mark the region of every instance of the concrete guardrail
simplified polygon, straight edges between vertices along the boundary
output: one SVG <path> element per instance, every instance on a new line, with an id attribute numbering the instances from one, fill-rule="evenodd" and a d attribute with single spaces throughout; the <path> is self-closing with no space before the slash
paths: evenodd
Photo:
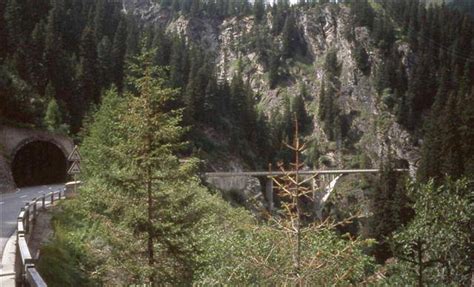
<path id="1" fill-rule="evenodd" d="M 35 264 L 35 260 L 32 256 L 29 249 L 27 235 L 29 235 L 32 231 L 35 225 L 37 216 L 40 211 L 52 206 L 57 201 L 64 199 L 73 195 L 77 187 L 82 182 L 78 181 L 66 183 L 65 188 L 55 191 L 50 192 L 32 200 L 23 207 L 20 212 L 17 219 L 16 263 L 15 265 L 16 281 L 18 286 L 45 287 L 47 285 L 36 268 Z"/>

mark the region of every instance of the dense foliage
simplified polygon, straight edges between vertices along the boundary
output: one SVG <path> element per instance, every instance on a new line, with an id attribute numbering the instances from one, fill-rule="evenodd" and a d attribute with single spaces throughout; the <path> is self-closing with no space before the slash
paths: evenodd
<path id="1" fill-rule="evenodd" d="M 329 47 L 322 61 L 319 102 L 310 104 L 306 83 L 302 83 L 297 95 L 281 95 L 280 104 L 271 110 L 260 107 L 261 94 L 251 89 L 250 80 L 244 75 L 245 63 L 237 58 L 233 75 L 219 75 L 214 55 L 182 35 L 171 33 L 162 25 L 146 25 L 123 13 L 116 1 L 55 0 L 43 1 L 9 0 L 0 2 L 0 124 L 28 125 L 75 136 L 82 143 L 85 183 L 77 200 L 66 203 L 55 217 L 55 235 L 51 243 L 43 248 L 40 269 L 51 285 L 64 286 L 141 284 L 145 282 L 178 285 L 282 285 L 294 283 L 297 276 L 317 285 L 352 285 L 369 283 L 395 285 L 466 285 L 472 275 L 472 178 L 474 174 L 474 21 L 461 9 L 472 9 L 472 1 L 454 0 L 451 4 L 427 6 L 422 0 L 391 0 L 301 1 L 296 5 L 280 0 L 270 5 L 264 1 L 214 0 L 154 0 L 171 20 L 211 18 L 217 22 L 233 17 L 254 22 L 233 47 L 239 53 L 254 52 L 264 71 L 264 84 L 275 92 L 293 80 L 290 71 L 293 66 L 313 62 L 303 27 L 298 22 L 303 13 L 313 13 L 313 7 L 328 7 L 329 11 L 348 8 L 349 28 L 344 33 L 358 74 L 370 81 L 376 92 L 374 100 L 414 137 L 413 145 L 422 144 L 418 180 L 427 184 L 412 184 L 406 189 L 390 158 L 381 165 L 382 172 L 371 187 L 366 232 L 352 235 L 375 239 L 376 243 L 369 247 L 357 238 L 348 238 L 340 231 L 322 224 L 300 236 L 302 265 L 297 274 L 293 265 L 295 240 L 277 224 L 258 222 L 248 211 L 234 208 L 201 185 L 194 156 L 207 158 L 235 155 L 253 169 L 262 169 L 270 162 L 289 163 L 293 157 L 282 144 L 294 142 L 293 117 L 297 116 L 299 129 L 305 137 L 320 128 L 337 151 L 349 141 L 349 122 L 344 118 L 340 107 L 342 67 L 338 54 L 341 47 Z M 318 142 L 313 141 L 306 156 L 307 165 L 317 166 L 325 160 L 319 157 Z M 383 278 L 375 279 L 373 257 L 382 265 Z M 368 33 L 368 43 L 357 42 L 359 27 Z"/>
<path id="2" fill-rule="evenodd" d="M 472 168 L 472 132 L 473 128 L 472 115 L 473 111 L 472 102 L 474 83 L 473 47 L 474 23 L 470 16 L 443 6 L 431 6 L 427 8 L 421 1 L 377 1 L 379 13 L 374 13 L 374 9 L 365 1 L 353 4 L 359 7 L 355 11 L 355 20 L 369 27 L 378 46 L 386 58 L 375 71 L 376 86 L 385 103 L 398 118 L 398 122 L 419 136 L 424 136 L 423 153 L 418 177 L 425 181 L 432 177 L 441 179 L 447 174 L 457 177 L 474 175 Z M 407 41 L 410 52 L 401 52 L 396 43 L 397 39 Z M 406 63 L 401 62 L 405 56 Z M 443 137 L 439 136 L 441 130 Z"/>
<path id="3" fill-rule="evenodd" d="M 381 167 L 382 170 L 375 188 L 374 192 L 371 196 L 370 201 L 370 209 L 373 215 L 369 218 L 368 229 L 363 236 L 376 239 L 377 243 L 373 247 L 371 252 L 379 263 L 383 264 L 388 259 L 392 257 L 393 255 L 389 239 L 392 233 L 400 229 L 412 219 L 413 214 L 408 196 L 405 187 L 406 181 L 406 177 L 397 173 L 394 169 L 393 163 L 387 159 Z"/>
<path id="4" fill-rule="evenodd" d="M 436 186 L 433 181 L 420 186 L 412 185 L 410 189 L 410 194 L 414 204 L 415 217 L 405 228 L 395 233 L 392 240 L 393 250 L 398 262 L 389 267 L 394 275 L 389 280 L 389 285 L 446 286 L 464 286 L 470 284 L 472 272 L 472 260 L 473 248 L 472 229 L 474 221 L 472 182 L 465 180 L 454 181 L 449 178 L 444 185 Z"/>
<path id="5" fill-rule="evenodd" d="M 168 103 L 177 91 L 163 86 L 163 76 L 150 61 L 151 52 L 137 58 L 140 64 L 131 68 L 138 76 L 130 78 L 127 89 L 121 97 L 115 89 L 108 91 L 99 110 L 94 114 L 86 132 L 83 147 L 85 182 L 78 199 L 65 204 L 66 222 L 62 222 L 62 216 L 56 219 L 56 234 L 53 243 L 43 248 L 44 263 L 38 263 L 51 285 L 101 284 L 110 285 L 139 284 L 147 282 L 153 284 L 192 285 L 192 283 L 210 285 L 284 284 L 291 281 L 293 270 L 292 253 L 288 247 L 294 244 L 294 238 L 289 238 L 284 230 L 269 223 L 255 221 L 248 212 L 232 208 L 220 198 L 207 192 L 194 174 L 194 160 L 179 161 L 176 154 L 182 145 L 181 111 L 167 108 Z M 301 271 L 305 281 L 336 284 L 346 284 L 363 281 L 372 265 L 370 258 L 362 253 L 364 241 L 340 238 L 332 228 L 323 224 L 300 236 L 303 242 Z M 45 269 L 48 262 L 65 259 L 64 253 L 70 259 L 68 264 L 57 268 L 69 275 L 56 277 Z M 335 270 L 343 273 L 339 276 L 333 276 Z M 83 240 L 75 240 L 79 235 Z M 313 272 L 315 265 L 319 271 Z"/>
<path id="6" fill-rule="evenodd" d="M 101 95 L 112 86 L 116 86 L 118 94 L 123 92 L 125 75 L 133 72 L 125 70 L 126 65 L 143 45 L 147 48 L 156 48 L 152 63 L 165 67 L 164 72 L 168 76 L 165 85 L 180 89 L 179 95 L 168 105 L 173 108 L 180 107 L 185 109 L 184 124 L 193 127 L 189 136 L 193 144 L 189 151 L 215 152 L 221 148 L 214 145 L 203 131 L 211 129 L 230 138 L 223 148 L 223 153 L 236 153 L 255 168 L 269 161 L 277 150 L 282 138 L 277 135 L 272 137 L 271 125 L 265 115 L 256 108 L 256 96 L 238 70 L 230 81 L 218 79 L 212 57 L 200 47 L 192 45 L 179 35 L 166 33 L 163 27 L 143 27 L 135 23 L 134 19 L 121 13 L 117 2 L 101 0 L 96 2 L 65 0 L 46 2 L 41 6 L 22 0 L 12 0 L 0 4 L 1 26 L 2 48 L 0 52 L 0 121 L 46 128 L 52 131 L 75 135 L 80 131 L 84 119 L 101 101 Z M 203 16 L 208 12 L 217 17 L 222 11 L 222 17 L 252 13 L 250 2 L 227 3 L 219 0 L 219 8 L 209 1 L 204 5 L 197 1 L 163 1 L 163 7 L 176 7 L 176 15 Z M 291 39 L 296 23 L 285 24 L 288 51 L 293 51 L 296 39 Z M 262 17 L 266 7 L 257 1 L 254 11 Z M 262 155 L 258 159 L 253 151 Z"/>
<path id="7" fill-rule="evenodd" d="M 51 128 L 51 122 L 45 119 L 45 114 L 53 108 L 49 103 L 55 100 L 57 113 L 61 119 L 57 126 L 63 124 L 69 125 L 72 132 L 77 132 L 81 126 L 82 119 L 92 105 L 99 104 L 101 91 L 113 84 L 121 88 L 123 79 L 123 65 L 127 51 L 133 53 L 127 46 L 127 31 L 131 32 L 133 23 L 120 12 L 121 7 L 112 1 L 43 1 L 39 3 L 21 0 L 12 0 L 0 2 L 1 36 L 0 58 L 1 78 L 0 95 L 1 106 L 0 111 L 0 120 Z M 70 130 L 59 128 L 66 133 Z"/>

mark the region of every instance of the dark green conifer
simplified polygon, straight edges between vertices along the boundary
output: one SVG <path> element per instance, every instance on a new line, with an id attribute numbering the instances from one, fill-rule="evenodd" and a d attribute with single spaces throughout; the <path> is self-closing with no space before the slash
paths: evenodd
<path id="1" fill-rule="evenodd" d="M 284 24 L 282 32 L 282 56 L 286 58 L 293 57 L 296 53 L 300 52 L 300 38 L 299 33 L 294 17 L 291 12 L 287 17 Z"/>
<path id="2" fill-rule="evenodd" d="M 186 84 L 187 80 L 188 63 L 186 43 L 184 38 L 175 36 L 172 41 L 170 60 L 170 82 L 173 87 L 182 87 Z"/>
<path id="3" fill-rule="evenodd" d="M 277 55 L 272 54 L 270 57 L 269 66 L 269 82 L 270 88 L 275 88 L 279 80 L 279 69 L 280 63 L 279 56 Z"/>
<path id="4" fill-rule="evenodd" d="M 106 0 L 97 0 L 95 3 L 94 19 L 93 28 L 94 31 L 96 36 L 97 42 L 100 42 L 104 35 L 106 31 L 106 20 L 107 22 L 106 15 Z"/>
<path id="5" fill-rule="evenodd" d="M 369 232 L 366 236 L 377 239 L 377 243 L 373 249 L 373 253 L 378 262 L 383 263 L 392 256 L 388 240 L 390 235 L 405 223 L 409 221 L 412 216 L 412 212 L 409 207 L 409 203 L 406 194 L 403 177 L 400 173 L 396 172 L 389 144 L 386 140 L 385 147 L 387 154 L 381 165 L 381 171 L 377 185 L 373 195 L 371 196 L 370 207 L 372 214 L 369 220 Z"/>
<path id="6" fill-rule="evenodd" d="M 38 91 L 39 94 L 43 94 L 47 83 L 47 78 L 44 59 L 45 39 L 45 22 L 41 21 L 42 22 L 37 23 L 33 31 L 31 36 L 30 51 L 27 58 L 28 64 L 28 68 L 29 78 Z"/>
<path id="7" fill-rule="evenodd" d="M 98 46 L 97 51 L 98 62 L 100 70 L 100 84 L 102 88 L 108 89 L 109 85 L 113 82 L 114 78 L 114 65 L 112 55 L 112 44 L 110 40 L 106 35 L 100 42 Z"/>
<path id="8" fill-rule="evenodd" d="M 312 127 L 312 122 L 310 117 L 307 112 L 303 98 L 304 97 L 300 94 L 294 97 L 293 98 L 291 104 L 291 110 L 293 115 L 297 117 L 298 121 L 298 127 L 301 134 L 306 134 L 304 133 L 310 132 L 310 128 Z"/>
<path id="9" fill-rule="evenodd" d="M 97 47 L 95 34 L 90 27 L 86 27 L 83 32 L 81 39 L 80 56 L 79 68 L 77 78 L 78 76 L 80 96 L 82 98 L 83 104 L 82 108 L 84 113 L 88 108 L 90 103 L 99 103 L 100 90 L 98 67 Z"/>
<path id="10" fill-rule="evenodd" d="M 465 175 L 471 179 L 474 179 L 474 145 L 471 143 L 474 143 L 474 86 L 470 93 L 465 95 L 460 102 L 462 106 L 461 119 L 462 124 L 459 129 L 460 135 L 460 140 L 462 145 L 463 151 L 462 155 L 464 164 L 463 163 Z"/>
<path id="11" fill-rule="evenodd" d="M 10 52 L 14 53 L 18 48 L 22 49 L 24 44 L 26 28 L 24 18 L 27 15 L 21 1 L 17 0 L 8 0 L 6 6 L 4 14 L 5 23 L 5 27 L 7 31 L 7 37 L 8 48 Z"/>
<path id="12" fill-rule="evenodd" d="M 326 100 L 326 91 L 324 79 L 321 84 L 320 92 L 319 97 L 319 102 L 318 106 L 319 114 L 318 112 L 319 118 L 322 122 L 323 121 L 326 119 L 327 114 L 326 105 L 325 106 Z"/>
<path id="13" fill-rule="evenodd" d="M 127 41 L 126 43 L 127 37 L 126 23 L 122 18 L 119 23 L 116 31 L 114 36 L 112 49 L 111 54 L 112 61 L 113 67 L 112 75 L 114 84 L 115 84 L 119 91 L 122 91 L 123 86 L 124 74 L 124 68 L 125 56 L 127 52 Z"/>
<path id="14" fill-rule="evenodd" d="M 461 123 L 457 94 L 453 92 L 449 96 L 443 114 L 440 118 L 441 122 L 439 131 L 442 136 L 441 139 L 441 150 L 442 168 L 443 174 L 452 176 L 454 179 L 461 177 L 464 172 L 463 161 L 462 145 L 459 130 Z"/>
<path id="15" fill-rule="evenodd" d="M 253 6 L 253 12 L 255 19 L 256 22 L 259 23 L 264 19 L 265 13 L 265 1 L 263 0 L 255 0 Z"/>
<path id="16" fill-rule="evenodd" d="M 132 57 L 136 56 L 139 52 L 140 48 L 139 47 L 139 37 L 140 35 L 137 24 L 138 25 L 133 17 L 129 17 L 127 20 L 126 30 L 127 34 L 126 41 L 126 52 L 128 57 Z"/>
<path id="17" fill-rule="evenodd" d="M 44 118 L 44 124 L 47 129 L 52 132 L 59 133 L 67 134 L 69 133 L 68 129 L 69 129 L 68 125 L 64 123 L 64 117 L 59 105 L 54 97 L 51 97 L 47 106 L 46 111 Z"/>
<path id="18" fill-rule="evenodd" d="M 198 17 L 200 12 L 200 0 L 191 0 L 192 4 L 191 3 L 190 13 L 192 17 Z"/>
<path id="19" fill-rule="evenodd" d="M 8 49 L 8 30 L 6 26 L 6 22 L 4 17 L 6 6 L 6 1 L 1 1 L 0 4 L 0 63 L 4 63 L 3 62 L 7 55 Z"/>

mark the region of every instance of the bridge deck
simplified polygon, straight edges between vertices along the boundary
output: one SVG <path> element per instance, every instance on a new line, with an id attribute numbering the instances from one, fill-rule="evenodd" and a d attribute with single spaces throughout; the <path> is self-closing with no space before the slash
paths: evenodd
<path id="1" fill-rule="evenodd" d="M 284 172 L 280 171 L 253 171 L 249 172 L 209 172 L 205 173 L 205 177 L 229 177 L 252 176 L 260 177 L 267 176 L 265 177 L 278 176 L 282 176 L 288 174 L 295 174 L 295 171 Z M 298 171 L 298 175 L 309 176 L 316 175 L 341 174 L 356 174 L 379 173 L 381 169 L 344 169 L 342 170 L 302 170 Z M 400 172 L 408 172 L 408 169 L 395 169 L 395 171 Z"/>

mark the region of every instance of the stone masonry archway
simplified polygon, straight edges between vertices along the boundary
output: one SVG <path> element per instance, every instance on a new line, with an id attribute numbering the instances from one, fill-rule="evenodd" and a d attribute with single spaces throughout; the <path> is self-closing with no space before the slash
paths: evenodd
<path id="1" fill-rule="evenodd" d="M 17 128 L 0 125 L 0 192 L 6 192 L 14 190 L 15 187 L 63 182 L 67 179 L 66 172 L 68 165 L 67 156 L 72 150 L 74 146 L 73 142 L 69 137 L 48 132 L 34 129 Z"/>
<path id="2" fill-rule="evenodd" d="M 12 177 L 17 187 L 43 185 L 64 182 L 66 181 L 67 155 L 61 148 L 61 147 L 49 141 L 35 140 L 29 140 L 20 146 L 19 146 L 12 157 L 11 165 Z"/>

